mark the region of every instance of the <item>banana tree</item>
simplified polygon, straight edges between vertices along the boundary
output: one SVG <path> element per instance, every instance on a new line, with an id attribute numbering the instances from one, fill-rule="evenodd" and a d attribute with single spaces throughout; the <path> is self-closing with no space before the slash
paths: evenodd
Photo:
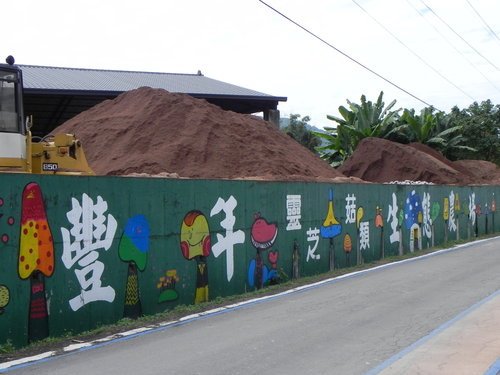
<path id="1" fill-rule="evenodd" d="M 433 107 L 428 107 L 421 110 L 420 115 L 416 115 L 414 110 L 409 110 L 405 109 L 400 119 L 401 125 L 394 128 L 391 133 L 405 134 L 407 142 L 416 142 L 425 144 L 441 152 L 444 156 L 449 157 L 458 150 L 462 150 L 474 151 L 474 149 L 465 145 L 466 141 L 462 134 L 463 125 L 450 126 L 449 117 L 442 112 L 435 113 Z"/>
<path id="2" fill-rule="evenodd" d="M 368 137 L 375 137 L 386 138 L 390 135 L 392 130 L 398 119 L 398 114 L 401 109 L 391 110 L 397 102 L 394 99 L 386 108 L 383 99 L 383 92 L 380 93 L 376 102 L 367 101 L 365 95 L 361 95 L 361 104 L 354 103 L 348 100 L 347 101 L 349 109 L 343 106 L 338 109 L 341 117 L 327 115 L 328 119 L 336 122 L 338 126 L 330 128 L 325 128 L 327 134 L 314 133 L 318 136 L 325 140 L 327 144 L 316 149 L 322 158 L 330 162 L 331 166 L 339 166 L 352 154 L 361 140 Z"/>
<path id="3" fill-rule="evenodd" d="M 316 136 L 324 140 L 325 145 L 316 148 L 316 150 L 320 155 L 320 157 L 330 163 L 331 166 L 338 167 L 353 153 L 354 149 L 350 129 L 344 125 L 339 125 L 335 128 L 325 127 L 324 130 L 328 133 L 318 132 L 313 132 Z"/>

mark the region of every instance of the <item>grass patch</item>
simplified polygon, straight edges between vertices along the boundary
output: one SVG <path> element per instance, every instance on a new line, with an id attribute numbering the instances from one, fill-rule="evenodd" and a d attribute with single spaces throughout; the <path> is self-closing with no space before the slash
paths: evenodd
<path id="1" fill-rule="evenodd" d="M 0 354 L 10 353 L 14 351 L 16 349 L 9 338 L 3 345 L 0 345 Z"/>

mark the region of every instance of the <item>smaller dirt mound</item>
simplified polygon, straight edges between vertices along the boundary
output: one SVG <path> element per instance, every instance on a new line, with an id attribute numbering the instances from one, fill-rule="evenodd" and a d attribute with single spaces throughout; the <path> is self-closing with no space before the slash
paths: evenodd
<path id="1" fill-rule="evenodd" d="M 467 174 L 462 173 L 449 165 L 452 162 L 446 162 L 428 152 L 421 151 L 415 147 L 401 144 L 378 138 L 365 138 L 358 145 L 354 153 L 338 170 L 347 176 L 354 176 L 367 181 L 380 183 L 398 181 L 424 181 L 435 184 L 464 185 L 472 183 L 472 178 Z"/>
<path id="2" fill-rule="evenodd" d="M 196 99 L 187 95 L 170 93 L 164 90 L 143 87 L 123 94 L 112 100 L 106 101 L 78 115 L 55 129 L 53 133 L 74 133 L 82 141 L 89 164 L 97 175 L 155 175 L 178 176 L 182 178 L 233 179 L 262 177 L 267 180 L 287 180 L 310 181 L 321 179 L 332 179 L 344 176 L 270 123 L 254 117 L 224 110 L 203 100 Z"/>
<path id="3" fill-rule="evenodd" d="M 468 170 L 469 172 L 478 183 L 483 184 L 489 184 L 500 185 L 500 167 L 494 163 L 482 160 L 461 160 L 452 162 L 457 169 L 462 168 Z"/>
<path id="4" fill-rule="evenodd" d="M 413 147 L 430 155 L 441 161 L 450 167 L 455 169 L 461 173 L 469 176 L 472 184 L 500 184 L 500 168 L 494 163 L 482 160 L 467 160 L 451 161 L 445 157 L 438 151 L 426 145 L 419 143 L 410 143 L 409 146 Z"/>
<path id="5" fill-rule="evenodd" d="M 467 167 L 456 164 L 452 161 L 448 159 L 442 154 L 438 151 L 427 145 L 420 143 L 415 142 L 407 145 L 414 148 L 420 151 L 424 152 L 433 157 L 452 168 L 463 174 L 468 176 L 473 177 Z"/>

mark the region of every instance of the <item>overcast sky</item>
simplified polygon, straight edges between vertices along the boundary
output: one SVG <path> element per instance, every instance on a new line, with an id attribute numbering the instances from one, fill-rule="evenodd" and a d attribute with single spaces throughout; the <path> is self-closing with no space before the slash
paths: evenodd
<path id="1" fill-rule="evenodd" d="M 205 76 L 272 95 L 288 97 L 288 101 L 279 105 L 282 116 L 297 113 L 312 117 L 311 124 L 321 127 L 335 125 L 325 118 L 327 114 L 338 116 L 338 107 L 346 104 L 346 98 L 357 103 L 363 93 L 373 102 L 383 90 L 386 104 L 396 98 L 398 107 L 421 109 L 427 103 L 447 112 L 455 105 L 465 109 L 474 101 L 490 100 L 500 105 L 500 0 L 264 0 L 269 4 L 320 37 L 331 45 L 411 94 L 402 91 L 358 65 L 334 49 L 326 45 L 256 0 L 133 0 L 63 0 L 18 0 L 2 12 L 2 25 L 4 32 L 0 49 L 2 55 L 14 55 L 17 64 L 178 73 L 195 73 L 200 69 Z"/>

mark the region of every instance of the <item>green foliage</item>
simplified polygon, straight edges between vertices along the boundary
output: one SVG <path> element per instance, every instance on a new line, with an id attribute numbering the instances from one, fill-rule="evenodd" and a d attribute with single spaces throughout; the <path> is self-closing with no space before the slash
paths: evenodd
<path id="1" fill-rule="evenodd" d="M 500 105 L 493 105 L 489 99 L 480 103 L 475 102 L 466 109 L 461 110 L 457 107 L 452 108 L 450 115 L 450 121 L 457 125 L 462 127 L 461 135 L 467 140 L 467 144 L 473 149 L 464 149 L 453 156 L 458 159 L 473 159 L 486 160 L 500 165 Z"/>
<path id="2" fill-rule="evenodd" d="M 361 140 L 368 137 L 373 137 L 388 138 L 391 134 L 394 126 L 398 118 L 398 114 L 401 109 L 395 110 L 391 110 L 397 102 L 394 99 L 386 108 L 383 99 L 383 92 L 380 92 L 379 96 L 376 102 L 367 101 L 365 95 L 361 95 L 361 104 L 353 103 L 348 100 L 349 109 L 343 106 L 338 107 L 341 117 L 327 115 L 328 119 L 336 122 L 338 126 L 324 129 L 329 133 L 327 134 L 314 133 L 326 141 L 326 145 L 317 148 L 322 158 L 326 160 L 334 167 L 341 165 L 354 151 Z"/>
<path id="3" fill-rule="evenodd" d="M 315 135 L 323 139 L 325 144 L 324 146 L 318 147 L 316 149 L 320 154 L 321 158 L 329 162 L 331 166 L 336 167 L 341 165 L 354 151 L 353 144 L 347 127 L 338 125 L 337 128 L 323 128 L 328 133 L 315 132 Z"/>
<path id="4" fill-rule="evenodd" d="M 397 133 L 401 137 L 405 139 L 405 143 L 416 142 L 427 145 L 439 151 L 446 157 L 450 159 L 456 159 L 455 155 L 465 151 L 475 151 L 474 149 L 466 145 L 467 139 L 462 135 L 463 125 L 455 125 L 450 121 L 450 117 L 443 112 L 436 112 L 433 107 L 428 107 L 421 110 L 420 115 L 416 115 L 414 110 L 405 109 L 399 121 L 401 125 L 394 128 L 392 133 Z"/>
<path id="5" fill-rule="evenodd" d="M 289 125 L 282 129 L 288 135 L 308 149 L 313 152 L 316 152 L 316 148 L 321 144 L 321 140 L 316 136 L 314 132 L 310 131 L 307 127 L 310 120 L 310 116 L 305 116 L 300 119 L 301 114 L 290 114 L 290 120 Z"/>
<path id="6" fill-rule="evenodd" d="M 335 126 L 325 128 L 326 133 L 318 132 L 312 132 L 315 136 L 323 141 L 321 146 L 315 147 L 321 157 L 326 160 L 334 167 L 340 166 L 354 151 L 361 140 L 368 137 L 378 137 L 401 143 L 407 143 L 416 142 L 428 145 L 440 152 L 447 158 L 451 160 L 468 159 L 476 159 L 489 161 L 500 165 L 500 105 L 493 105 L 489 99 L 479 104 L 475 102 L 466 109 L 462 110 L 455 106 L 450 113 L 437 111 L 432 107 L 423 108 L 418 115 L 414 109 L 404 109 L 400 116 L 401 109 L 393 110 L 395 100 L 385 107 L 383 100 L 383 91 L 375 102 L 368 101 L 363 94 L 359 104 L 347 100 L 348 106 L 340 106 L 338 109 L 340 116 L 327 115 L 327 119 L 337 122 Z M 306 124 L 309 117 L 304 117 L 301 122 Z M 299 115 L 295 115 L 294 121 L 298 121 Z M 300 138 L 291 134 L 296 139 Z"/>
<path id="7" fill-rule="evenodd" d="M 10 339 L 8 339 L 4 344 L 0 345 L 0 354 L 5 354 L 12 353 L 15 349 L 15 347 Z"/>

